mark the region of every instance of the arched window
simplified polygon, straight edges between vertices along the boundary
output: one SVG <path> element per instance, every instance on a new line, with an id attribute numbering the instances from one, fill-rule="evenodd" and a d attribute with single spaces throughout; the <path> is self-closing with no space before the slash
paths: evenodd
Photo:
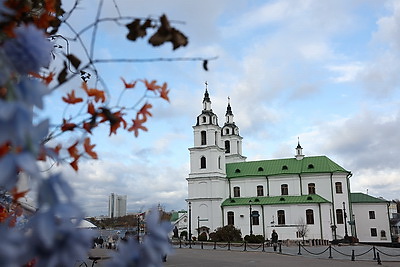
<path id="1" fill-rule="evenodd" d="M 286 184 L 282 184 L 281 187 L 281 195 L 288 195 L 288 185 Z"/>
<path id="2" fill-rule="evenodd" d="M 200 159 L 200 167 L 201 169 L 205 169 L 206 167 L 206 157 L 202 156 Z"/>
<path id="3" fill-rule="evenodd" d="M 278 210 L 277 212 L 278 224 L 280 225 L 284 225 L 285 223 L 285 211 L 283 210 Z"/>
<path id="4" fill-rule="evenodd" d="M 206 121 L 206 117 L 204 115 L 202 118 L 202 122 L 205 123 Z"/>
<path id="5" fill-rule="evenodd" d="M 314 224 L 314 217 L 313 210 L 311 209 L 307 209 L 306 212 L 306 223 L 309 224 Z"/>
<path id="6" fill-rule="evenodd" d="M 342 183 L 340 182 L 336 182 L 335 185 L 336 193 L 339 194 L 343 193 L 342 187 Z"/>
<path id="7" fill-rule="evenodd" d="M 230 142 L 231 141 L 227 140 L 225 142 L 225 153 L 230 153 Z"/>
<path id="8" fill-rule="evenodd" d="M 259 225 L 259 216 L 260 216 L 258 211 L 252 211 L 252 225 Z"/>
<path id="9" fill-rule="evenodd" d="M 234 197 L 240 197 L 240 187 L 237 186 L 233 188 L 234 190 Z"/>
<path id="10" fill-rule="evenodd" d="M 225 130 L 225 134 L 228 135 L 229 133 L 229 128 L 226 128 Z"/>
<path id="11" fill-rule="evenodd" d="M 215 145 L 217 145 L 217 141 L 219 140 L 217 140 L 218 134 L 217 130 L 216 132 L 215 130 L 215 137 L 214 135 L 215 141 Z"/>
<path id="12" fill-rule="evenodd" d="M 336 212 L 336 218 L 337 224 L 342 224 L 344 223 L 343 214 L 343 210 L 341 209 L 337 209 Z"/>
<path id="13" fill-rule="evenodd" d="M 385 230 L 381 230 L 380 235 L 381 233 L 381 238 L 386 238 L 386 234 Z"/>
<path id="14" fill-rule="evenodd" d="M 264 196 L 264 192 L 263 187 L 262 185 L 258 185 L 257 188 L 257 196 Z"/>
<path id="15" fill-rule="evenodd" d="M 315 194 L 316 193 L 315 188 L 315 183 L 309 183 L 308 186 L 308 194 Z"/>
<path id="16" fill-rule="evenodd" d="M 228 213 L 227 211 L 227 221 L 228 225 L 234 225 L 234 213 L 233 211 L 229 211 Z"/>
<path id="17" fill-rule="evenodd" d="M 218 159 L 218 168 L 221 169 L 221 156 L 219 156 Z"/>
<path id="18" fill-rule="evenodd" d="M 201 145 L 206 145 L 207 144 L 206 137 L 206 131 L 201 131 Z"/>

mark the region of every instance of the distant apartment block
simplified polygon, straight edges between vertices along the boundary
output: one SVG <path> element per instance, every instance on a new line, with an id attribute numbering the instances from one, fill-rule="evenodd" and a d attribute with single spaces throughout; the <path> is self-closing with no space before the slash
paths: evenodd
<path id="1" fill-rule="evenodd" d="M 125 195 L 119 195 L 112 193 L 111 194 L 109 197 L 109 205 L 108 214 L 110 218 L 112 218 L 124 216 L 126 215 L 127 200 L 127 196 Z"/>

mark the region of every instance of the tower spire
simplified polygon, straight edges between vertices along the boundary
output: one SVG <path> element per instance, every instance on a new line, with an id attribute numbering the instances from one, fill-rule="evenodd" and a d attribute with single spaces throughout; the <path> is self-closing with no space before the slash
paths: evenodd
<path id="1" fill-rule="evenodd" d="M 211 102 L 208 91 L 208 83 L 206 80 L 205 85 L 205 91 L 203 101 L 203 110 L 211 110 Z"/>
<path id="2" fill-rule="evenodd" d="M 302 148 L 300 144 L 299 137 L 298 138 L 298 144 L 296 148 L 296 154 L 295 156 L 297 160 L 300 160 L 304 158 L 303 151 L 302 153 Z"/>

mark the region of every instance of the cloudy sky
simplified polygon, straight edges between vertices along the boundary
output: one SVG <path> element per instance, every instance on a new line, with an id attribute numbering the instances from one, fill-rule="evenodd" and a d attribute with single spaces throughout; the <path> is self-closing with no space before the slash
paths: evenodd
<path id="1" fill-rule="evenodd" d="M 399 134 L 400 130 L 400 2 L 393 0 L 301 0 L 249 1 L 245 0 L 161 1 L 143 1 L 115 0 L 122 16 L 145 17 L 157 17 L 165 13 L 170 20 L 177 21 L 172 25 L 188 35 L 189 45 L 173 52 L 170 44 L 155 48 L 150 47 L 145 38 L 133 43 L 126 40 L 126 27 L 104 22 L 98 29 L 94 57 L 105 59 L 116 58 L 203 57 L 209 58 L 218 56 L 217 60 L 209 61 L 209 71 L 204 71 L 200 62 L 193 61 L 122 64 L 98 64 L 99 74 L 106 83 L 111 101 L 116 101 L 123 86 L 119 77 L 124 77 L 127 81 L 145 78 L 169 83 L 171 103 L 152 98 L 153 116 L 147 124 L 149 132 L 141 132 L 137 139 L 132 133 L 121 132 L 116 136 L 109 137 L 107 128 L 97 130 L 93 137 L 100 160 L 82 160 L 78 174 L 68 167 L 52 167 L 57 171 L 62 171 L 75 189 L 77 198 L 89 216 L 107 214 L 108 197 L 111 192 L 128 196 L 128 212 L 138 211 L 159 203 L 168 210 L 186 208 L 187 186 L 186 178 L 189 172 L 189 147 L 193 146 L 193 125 L 201 112 L 206 80 L 213 108 L 222 126 L 229 95 L 235 120 L 243 137 L 243 154 L 252 160 L 294 157 L 298 137 L 306 156 L 325 155 L 353 173 L 351 180 L 351 190 L 391 199 L 400 198 Z M 94 21 L 98 0 L 82 0 L 70 22 L 77 30 Z M 58 122 L 63 114 L 68 114 L 58 99 L 66 92 L 65 88 L 51 95 L 47 102 L 47 110 L 54 123 Z M 115 17 L 118 13 L 112 1 L 106 0 L 100 17 Z M 138 95 L 123 94 L 124 105 L 132 105 L 137 99 Z M 83 55 L 79 44 L 71 44 L 72 51 L 79 56 Z M 64 29 L 60 32 L 68 36 L 68 30 Z M 70 137 L 65 136 L 63 140 L 68 143 Z M 78 89 L 77 83 L 69 86 Z M 89 36 L 82 36 L 86 42 Z"/>

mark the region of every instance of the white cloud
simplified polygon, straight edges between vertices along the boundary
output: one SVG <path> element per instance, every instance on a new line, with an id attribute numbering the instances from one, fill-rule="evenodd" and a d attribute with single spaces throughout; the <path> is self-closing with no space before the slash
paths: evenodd
<path id="1" fill-rule="evenodd" d="M 356 81 L 357 78 L 360 73 L 361 72 L 365 69 L 364 65 L 360 62 L 353 62 L 343 65 L 332 65 L 327 67 L 327 69 L 336 74 L 336 75 L 332 80 L 337 83 L 350 82 Z"/>

